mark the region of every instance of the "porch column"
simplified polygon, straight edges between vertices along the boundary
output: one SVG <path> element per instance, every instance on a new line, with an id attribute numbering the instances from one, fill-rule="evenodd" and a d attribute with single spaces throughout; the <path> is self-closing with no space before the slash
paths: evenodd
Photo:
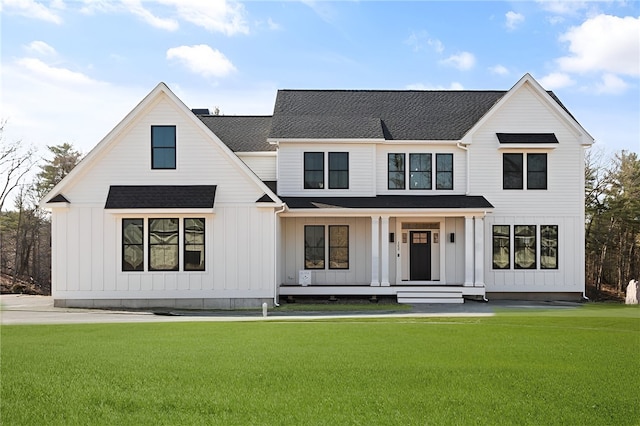
<path id="1" fill-rule="evenodd" d="M 469 216 L 465 216 L 465 254 L 464 258 L 465 270 L 464 286 L 473 287 L 474 260 L 474 247 L 473 243 L 474 229 L 473 217 Z"/>
<path id="2" fill-rule="evenodd" d="M 379 266 L 380 262 L 379 247 L 380 242 L 379 229 L 379 216 L 371 216 L 371 245 L 372 243 L 371 250 L 371 286 L 380 286 L 379 275 Z"/>
<path id="3" fill-rule="evenodd" d="M 474 287 L 484 287 L 485 283 L 484 282 L 484 217 L 475 217 L 475 274 Z"/>
<path id="4" fill-rule="evenodd" d="M 381 286 L 390 286 L 389 277 L 389 239 L 389 216 L 382 216 L 381 221 Z"/>

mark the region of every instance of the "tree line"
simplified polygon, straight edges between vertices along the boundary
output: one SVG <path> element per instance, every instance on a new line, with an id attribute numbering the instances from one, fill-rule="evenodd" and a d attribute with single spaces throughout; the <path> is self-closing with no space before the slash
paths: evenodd
<path id="1" fill-rule="evenodd" d="M 78 164 L 82 156 L 70 143 L 48 147 L 48 157 L 37 159 L 35 149 L 18 142 L 7 142 L 3 136 L 5 121 L 0 126 L 0 274 L 3 291 L 31 292 L 50 295 L 51 281 L 51 223 L 49 213 L 39 207 L 40 200 Z M 640 279 L 640 160 L 637 153 L 622 151 L 610 156 L 605 155 L 600 149 L 594 148 L 587 151 L 585 166 L 585 271 L 587 294 L 590 299 L 621 298 L 630 279 Z M 14 197 L 12 209 L 5 209 L 10 196 Z M 38 173 L 29 181 L 29 172 L 35 168 L 39 169 Z"/>

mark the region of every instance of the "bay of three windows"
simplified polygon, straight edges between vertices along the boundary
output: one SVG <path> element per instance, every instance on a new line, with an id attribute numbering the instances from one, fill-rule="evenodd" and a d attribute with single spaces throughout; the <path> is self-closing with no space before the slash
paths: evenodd
<path id="1" fill-rule="evenodd" d="M 433 189 L 433 183 L 435 180 L 435 190 L 453 190 L 453 154 L 449 153 L 435 154 L 435 167 L 433 167 L 433 155 L 430 153 L 408 153 L 409 163 L 407 168 L 406 160 L 407 154 L 403 153 L 388 153 L 388 190 L 403 190 L 407 188 L 407 181 L 409 190 L 429 190 Z"/>
<path id="2" fill-rule="evenodd" d="M 493 225 L 492 232 L 492 269 L 510 269 L 513 261 L 513 269 L 538 269 L 538 261 L 541 269 L 558 269 L 558 225 L 540 225 L 538 234 L 538 225 Z M 510 237 L 513 228 L 513 241 Z M 538 249 L 540 254 L 538 258 Z"/>
<path id="3" fill-rule="evenodd" d="M 183 218 L 182 239 L 180 239 L 180 219 L 176 218 L 123 218 L 122 223 L 122 271 L 145 271 L 145 249 L 146 247 L 147 271 L 180 271 L 180 253 L 182 250 L 182 271 L 205 271 L 205 218 Z"/>

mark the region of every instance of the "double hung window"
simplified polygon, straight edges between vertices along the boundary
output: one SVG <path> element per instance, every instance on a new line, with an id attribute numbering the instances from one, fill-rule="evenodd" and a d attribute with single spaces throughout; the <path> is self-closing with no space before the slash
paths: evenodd
<path id="1" fill-rule="evenodd" d="M 410 189 L 424 189 L 428 190 L 432 189 L 432 155 L 429 153 L 413 153 L 409 155 L 410 161 Z"/>
<path id="2" fill-rule="evenodd" d="M 388 189 L 405 189 L 405 154 L 397 153 L 388 153 Z"/>
<path id="3" fill-rule="evenodd" d="M 436 190 L 453 190 L 453 154 L 436 154 Z"/>
<path id="4" fill-rule="evenodd" d="M 304 189 L 320 189 L 324 188 L 324 152 L 304 152 Z"/>
<path id="5" fill-rule="evenodd" d="M 329 172 L 329 189 L 349 189 L 349 152 L 329 152 L 328 154 Z"/>

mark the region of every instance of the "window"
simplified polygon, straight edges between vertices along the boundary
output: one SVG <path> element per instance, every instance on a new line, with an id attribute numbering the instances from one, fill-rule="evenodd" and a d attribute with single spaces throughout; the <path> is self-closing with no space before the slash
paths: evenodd
<path id="1" fill-rule="evenodd" d="M 542 153 L 540 154 L 527 154 L 527 189 L 547 189 L 547 153 Z"/>
<path id="2" fill-rule="evenodd" d="M 388 189 L 405 189 L 405 154 L 390 153 L 388 156 Z"/>
<path id="3" fill-rule="evenodd" d="M 503 156 L 503 189 L 523 189 L 523 155 L 519 153 L 505 153 Z"/>
<path id="4" fill-rule="evenodd" d="M 514 225 L 514 261 L 515 269 L 536 269 L 536 225 Z"/>
<path id="5" fill-rule="evenodd" d="M 152 169 L 176 169 L 176 126 L 151 126 L 152 163 Z"/>
<path id="6" fill-rule="evenodd" d="M 432 189 L 431 175 L 432 171 L 432 154 L 410 154 L 410 184 L 409 189 Z"/>
<path id="7" fill-rule="evenodd" d="M 329 269 L 349 269 L 349 230 L 348 226 L 342 225 L 331 225 L 329 228 Z"/>
<path id="8" fill-rule="evenodd" d="M 178 270 L 179 262 L 179 228 L 179 223 L 178 219 L 149 219 L 149 271 L 174 271 Z"/>
<path id="9" fill-rule="evenodd" d="M 305 269 L 325 269 L 325 246 L 324 237 L 325 229 L 324 225 L 307 225 L 304 227 L 305 249 Z"/>
<path id="10" fill-rule="evenodd" d="M 329 176 L 328 181 L 329 185 L 329 189 L 349 189 L 349 156 L 348 152 L 328 152 Z"/>
<path id="11" fill-rule="evenodd" d="M 304 152 L 304 189 L 322 189 L 324 186 L 324 152 Z"/>
<path id="12" fill-rule="evenodd" d="M 558 269 L 558 225 L 542 225 L 540 231 L 540 263 L 541 269 Z"/>
<path id="13" fill-rule="evenodd" d="M 526 156 L 526 177 L 527 181 L 526 186 L 528 190 L 547 189 L 547 153 L 528 153 Z M 524 154 L 520 153 L 505 153 L 503 156 L 503 189 L 523 189 L 525 172 L 524 167 Z"/>
<path id="14" fill-rule="evenodd" d="M 122 271 L 144 271 L 144 243 L 143 239 L 144 231 L 143 219 L 123 219 L 122 226 Z"/>
<path id="15" fill-rule="evenodd" d="M 184 271 L 201 271 L 205 270 L 205 265 L 204 261 L 205 257 L 205 218 L 184 218 Z"/>
<path id="16" fill-rule="evenodd" d="M 493 264 L 493 269 L 510 269 L 510 225 L 493 225 L 493 250 L 492 254 Z"/>
<path id="17" fill-rule="evenodd" d="M 453 154 L 436 154 L 436 190 L 453 190 Z"/>

